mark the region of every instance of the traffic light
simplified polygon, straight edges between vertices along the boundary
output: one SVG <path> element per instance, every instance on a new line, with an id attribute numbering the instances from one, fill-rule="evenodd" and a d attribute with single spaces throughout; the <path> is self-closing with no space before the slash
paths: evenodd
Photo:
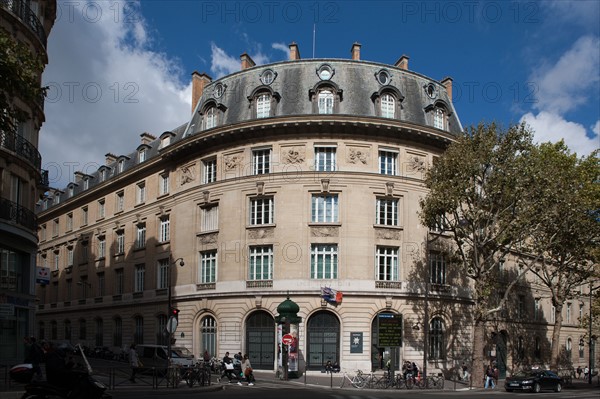
<path id="1" fill-rule="evenodd" d="M 178 308 L 172 307 L 171 306 L 170 312 L 170 316 L 172 316 L 177 319 L 180 311 Z"/>

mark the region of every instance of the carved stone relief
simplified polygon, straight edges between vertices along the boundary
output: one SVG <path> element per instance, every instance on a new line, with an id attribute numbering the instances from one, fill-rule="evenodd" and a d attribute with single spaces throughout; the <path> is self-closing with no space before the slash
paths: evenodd
<path id="1" fill-rule="evenodd" d="M 270 228 L 265 228 L 267 229 L 260 228 L 262 229 L 253 229 L 249 230 L 248 234 L 248 238 L 251 239 L 255 239 L 272 238 L 274 235 L 274 229 Z"/>
<path id="2" fill-rule="evenodd" d="M 426 157 L 413 154 L 409 155 L 408 164 L 408 171 L 411 172 L 416 173 L 420 173 L 425 172 L 426 168 L 426 165 L 425 158 Z"/>
<path id="3" fill-rule="evenodd" d="M 395 240 L 400 240 L 401 238 L 401 231 L 392 229 L 376 229 L 375 232 L 376 234 L 376 238 L 380 239 Z"/>
<path id="4" fill-rule="evenodd" d="M 193 165 L 185 165 L 181 167 L 179 171 L 180 173 L 180 185 L 184 185 L 188 183 L 193 182 L 195 179 Z"/>
<path id="5" fill-rule="evenodd" d="M 282 149 L 282 159 L 285 164 L 297 164 L 305 162 L 305 147 L 292 147 L 288 148 Z"/>
<path id="6" fill-rule="evenodd" d="M 239 154 L 235 154 L 237 155 L 229 155 L 224 157 L 224 161 L 225 169 L 226 171 L 230 171 L 235 169 L 242 165 L 243 161 L 243 155 Z"/>
<path id="7" fill-rule="evenodd" d="M 368 159 L 369 155 L 368 150 L 363 148 L 349 148 L 347 155 L 347 162 L 353 164 L 361 163 L 365 165 L 368 163 Z"/>
<path id="8" fill-rule="evenodd" d="M 322 227 L 311 227 L 311 236 L 314 237 L 338 237 L 339 235 L 339 229 L 338 227 L 328 226 L 324 226 Z"/>
<path id="9" fill-rule="evenodd" d="M 218 235 L 217 233 L 215 233 L 211 234 L 201 235 L 199 238 L 200 243 L 204 245 L 209 244 L 213 244 L 217 243 Z"/>

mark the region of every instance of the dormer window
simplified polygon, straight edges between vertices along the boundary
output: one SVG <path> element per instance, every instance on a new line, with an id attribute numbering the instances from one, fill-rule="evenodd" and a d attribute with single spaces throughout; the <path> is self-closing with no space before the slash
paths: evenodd
<path id="1" fill-rule="evenodd" d="M 125 161 L 124 159 L 120 159 L 117 164 L 117 169 L 118 173 L 122 173 L 124 171 Z"/>
<path id="2" fill-rule="evenodd" d="M 374 93 L 371 97 L 374 103 L 376 115 L 385 118 L 399 118 L 400 116 L 401 104 L 404 98 L 398 89 L 393 86 L 384 86 L 379 91 Z"/>
<path id="3" fill-rule="evenodd" d="M 395 118 L 395 113 L 396 101 L 394 97 L 390 94 L 385 94 L 381 97 L 380 102 L 381 116 L 387 118 Z"/>
<path id="4" fill-rule="evenodd" d="M 330 80 L 333 76 L 335 73 L 335 71 L 330 65 L 326 64 L 322 64 L 317 70 L 317 75 L 321 80 L 326 81 Z"/>
<path id="5" fill-rule="evenodd" d="M 429 98 L 434 99 L 437 97 L 437 90 L 436 86 L 432 83 L 430 83 L 426 85 L 425 84 L 424 89 L 426 93 Z"/>
<path id="6" fill-rule="evenodd" d="M 89 185 L 90 179 L 87 177 L 83 179 L 83 186 L 84 190 L 85 190 L 89 189 Z"/>
<path id="7" fill-rule="evenodd" d="M 101 182 L 106 180 L 106 169 L 102 169 L 99 171 L 100 175 L 100 180 Z"/>
<path id="8" fill-rule="evenodd" d="M 277 76 L 276 72 L 270 69 L 266 69 L 260 76 L 260 81 L 265 85 L 271 85 Z"/>
<path id="9" fill-rule="evenodd" d="M 318 106 L 319 114 L 333 114 L 334 104 L 334 96 L 332 91 L 327 89 L 321 90 L 318 94 Z"/>
<path id="10" fill-rule="evenodd" d="M 256 118 L 265 118 L 271 116 L 271 96 L 265 93 L 261 94 L 257 97 L 256 104 Z"/>
<path id="11" fill-rule="evenodd" d="M 446 117 L 445 112 L 443 108 L 436 107 L 433 112 L 433 126 L 438 129 L 442 130 L 446 130 L 445 127 L 446 127 L 445 120 Z"/>
<path id="12" fill-rule="evenodd" d="M 334 82 L 320 82 L 309 91 L 309 98 L 313 104 L 313 112 L 320 114 L 334 114 L 338 112 L 339 104 L 342 99 L 342 90 L 340 90 Z"/>
<path id="13" fill-rule="evenodd" d="M 138 162 L 141 163 L 146 161 L 147 157 L 147 148 L 142 148 L 138 150 Z"/>
<path id="14" fill-rule="evenodd" d="M 162 139 L 161 143 L 161 147 L 163 148 L 169 145 L 171 140 L 171 138 L 170 136 L 166 136 Z"/>
<path id="15" fill-rule="evenodd" d="M 279 93 L 274 91 L 270 86 L 264 86 L 257 87 L 247 98 L 250 103 L 250 108 L 252 111 L 251 118 L 268 118 L 276 115 L 276 107 L 281 97 Z"/>
<path id="16" fill-rule="evenodd" d="M 74 187 L 73 185 L 69 185 L 68 190 L 68 197 L 72 197 L 74 194 Z"/>
<path id="17" fill-rule="evenodd" d="M 391 79 L 391 77 L 388 71 L 383 69 L 376 73 L 376 78 L 379 84 L 382 85 L 387 85 L 390 83 Z"/>
<path id="18" fill-rule="evenodd" d="M 219 98 L 223 96 L 224 93 L 226 88 L 226 85 L 219 83 L 214 87 L 214 91 L 213 93 L 215 98 Z"/>
<path id="19" fill-rule="evenodd" d="M 206 112 L 204 117 L 204 121 L 205 129 L 209 129 L 213 128 L 217 126 L 217 115 L 216 108 L 214 107 L 210 107 Z"/>

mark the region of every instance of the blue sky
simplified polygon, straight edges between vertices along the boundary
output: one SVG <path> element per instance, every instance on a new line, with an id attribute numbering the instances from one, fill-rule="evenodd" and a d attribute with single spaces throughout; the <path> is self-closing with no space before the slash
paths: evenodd
<path id="1" fill-rule="evenodd" d="M 59 12 L 48 46 L 50 62 L 44 75 L 44 83 L 50 87 L 40 142 L 44 168 L 50 171 L 51 186 L 61 188 L 71 181 L 74 170 L 92 171 L 102 164 L 106 153 L 125 154 L 137 148 L 142 131 L 158 135 L 187 121 L 190 115 L 190 76 L 193 71 L 205 72 L 214 78 L 239 70 L 241 53 L 247 52 L 257 64 L 287 60 L 288 43 L 298 42 L 302 58 L 313 58 L 313 29 L 316 30 L 314 52 L 316 58 L 350 58 L 350 48 L 355 41 L 361 44 L 361 60 L 393 64 L 403 54 L 410 56 L 409 69 L 438 80 L 450 75 L 454 80 L 454 105 L 464 127 L 493 119 L 505 125 L 525 121 L 535 130 L 538 141 L 556 141 L 563 138 L 574 152 L 583 155 L 600 146 L 600 2 L 596 0 L 516 1 L 248 1 L 241 2 L 145 0 L 141 1 L 58 1 Z"/>

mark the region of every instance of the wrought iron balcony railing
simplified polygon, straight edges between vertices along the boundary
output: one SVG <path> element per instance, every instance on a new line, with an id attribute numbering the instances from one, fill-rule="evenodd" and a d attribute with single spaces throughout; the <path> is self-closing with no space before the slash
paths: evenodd
<path id="1" fill-rule="evenodd" d="M 44 48 L 47 46 L 47 37 L 43 26 L 35 13 L 30 8 L 27 1 L 21 0 L 0 0 L 0 7 L 9 11 L 19 19 L 38 37 Z"/>
<path id="2" fill-rule="evenodd" d="M 0 147 L 4 148 L 15 153 L 28 161 L 39 171 L 41 167 L 41 156 L 36 147 L 27 140 L 16 134 L 4 131 L 0 131 Z"/>
<path id="3" fill-rule="evenodd" d="M 34 212 L 14 202 L 4 198 L 0 198 L 0 219 L 17 224 L 34 232 L 37 228 L 37 219 Z"/>

